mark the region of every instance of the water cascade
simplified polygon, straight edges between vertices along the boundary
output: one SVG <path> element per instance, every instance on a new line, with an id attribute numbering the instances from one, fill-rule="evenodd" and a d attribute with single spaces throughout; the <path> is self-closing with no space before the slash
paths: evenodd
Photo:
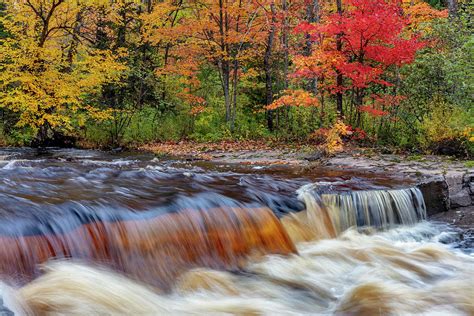
<path id="1" fill-rule="evenodd" d="M 295 253 L 296 249 L 281 224 L 269 208 L 238 208 L 222 207 L 204 210 L 194 209 L 187 209 L 140 220 L 125 220 L 112 222 L 97 221 L 82 225 L 70 231 L 59 234 L 49 234 L 18 236 L 0 236 L 0 272 L 5 275 L 14 276 L 30 279 L 38 275 L 38 265 L 54 258 L 73 258 L 107 265 L 134 277 L 152 284 L 166 291 L 178 274 L 191 268 L 200 266 L 213 268 L 238 269 L 248 256 L 257 256 L 270 253 L 277 254 L 286 254 Z"/>
<path id="2" fill-rule="evenodd" d="M 282 218 L 282 222 L 294 241 L 306 241 L 325 238 L 333 238 L 351 227 L 373 227 L 386 229 L 398 225 L 412 225 L 426 218 L 426 209 L 422 193 L 418 188 L 413 188 L 393 190 L 354 191 L 338 193 L 320 193 L 317 186 L 312 184 L 302 187 L 299 191 L 299 198 L 306 204 L 306 210 L 298 213 L 292 213 Z"/>
<path id="3" fill-rule="evenodd" d="M 320 194 L 307 186 L 299 190 L 299 196 L 306 206 L 306 210 L 284 216 L 280 222 L 269 208 L 245 206 L 185 209 L 153 216 L 130 216 L 125 219 L 118 218 L 112 221 L 97 218 L 89 219 L 82 215 L 82 222 L 65 231 L 54 229 L 51 223 L 39 233 L 21 234 L 0 237 L 0 273 L 12 276 L 19 276 L 28 280 L 38 275 L 38 265 L 54 258 L 74 258 L 104 264 L 166 290 L 179 274 L 194 267 L 224 268 L 230 270 L 240 268 L 249 255 L 288 254 L 296 252 L 295 243 L 303 240 L 307 241 L 326 238 L 333 238 L 353 226 L 370 226 L 386 228 L 399 224 L 414 224 L 425 217 L 426 212 L 421 192 L 415 188 L 395 190 L 356 191 L 339 194 Z"/>

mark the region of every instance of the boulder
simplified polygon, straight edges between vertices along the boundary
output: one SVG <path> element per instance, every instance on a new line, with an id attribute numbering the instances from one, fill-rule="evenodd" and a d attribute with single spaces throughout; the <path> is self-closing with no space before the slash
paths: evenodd
<path id="1" fill-rule="evenodd" d="M 450 232 L 442 232 L 437 238 L 439 243 L 448 244 L 458 243 L 463 240 L 462 239 L 463 235 L 462 236 L 462 231 L 454 231 Z"/>
<path id="2" fill-rule="evenodd" d="M 450 203 L 452 208 L 464 207 L 468 206 L 472 204 L 472 202 L 470 194 L 470 190 L 466 188 L 464 188 L 464 189 L 455 194 L 451 196 L 450 197 Z"/>
<path id="3" fill-rule="evenodd" d="M 421 192 L 422 192 L 427 209 L 427 215 L 431 216 L 439 213 L 448 211 L 450 207 L 449 200 L 449 191 L 447 183 L 442 176 L 438 176 L 423 181 L 417 185 Z"/>

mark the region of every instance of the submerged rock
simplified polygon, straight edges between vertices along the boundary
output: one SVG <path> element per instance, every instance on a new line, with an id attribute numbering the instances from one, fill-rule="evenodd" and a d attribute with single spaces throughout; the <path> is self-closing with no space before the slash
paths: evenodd
<path id="1" fill-rule="evenodd" d="M 3 298 L 0 297 L 0 315 L 3 316 L 13 316 L 15 315 L 11 310 L 6 307 L 5 307 L 4 303 Z"/>
<path id="2" fill-rule="evenodd" d="M 445 244 L 449 244 L 456 243 L 461 241 L 463 236 L 461 231 L 453 231 L 451 232 L 444 232 L 439 235 L 437 239 L 438 242 Z"/>

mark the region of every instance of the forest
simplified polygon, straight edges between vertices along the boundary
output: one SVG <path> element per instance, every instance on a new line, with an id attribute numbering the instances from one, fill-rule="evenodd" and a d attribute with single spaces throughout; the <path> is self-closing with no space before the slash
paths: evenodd
<path id="1" fill-rule="evenodd" d="M 0 146 L 50 146 L 54 145 L 103 148 L 134 147 L 151 143 L 186 140 L 200 142 L 258 140 L 328 146 L 329 151 L 343 141 L 360 146 L 393 148 L 412 152 L 469 156 L 474 153 L 474 69 L 473 0 L 467 0 L 401 0 L 146 0 L 136 1 L 88 0 L 2 0 L 0 4 Z"/>

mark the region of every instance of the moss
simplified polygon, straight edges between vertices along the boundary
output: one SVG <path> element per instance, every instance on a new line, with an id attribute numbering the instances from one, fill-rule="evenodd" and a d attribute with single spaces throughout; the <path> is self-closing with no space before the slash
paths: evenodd
<path id="1" fill-rule="evenodd" d="M 422 155 L 411 155 L 406 158 L 409 161 L 424 161 L 426 160 L 424 156 Z"/>

